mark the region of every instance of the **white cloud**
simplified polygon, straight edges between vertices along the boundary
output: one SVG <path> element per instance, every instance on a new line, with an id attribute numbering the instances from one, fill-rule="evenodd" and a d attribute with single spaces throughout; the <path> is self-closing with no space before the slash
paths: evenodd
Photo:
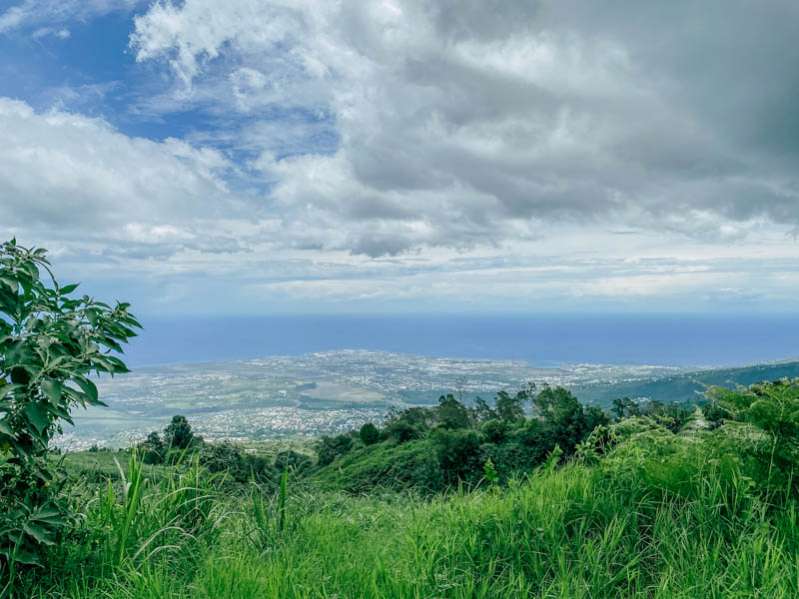
<path id="1" fill-rule="evenodd" d="M 590 22 L 591 9 L 547 4 L 510 3 L 493 12 L 477 1 L 453 4 L 420 0 L 334 3 L 232 0 L 221 5 L 210 0 L 188 0 L 180 6 L 161 1 L 137 19 L 131 42 L 139 61 L 166 60 L 180 81 L 173 94 L 189 104 L 198 98 L 253 115 L 246 127 L 269 119 L 257 110 L 282 105 L 330 111 L 340 140 L 335 154 L 295 156 L 275 161 L 272 139 L 260 139 L 265 155 L 257 162 L 276 183 L 273 195 L 289 219 L 307 224 L 308 243 L 378 256 L 438 245 L 465 247 L 539 235 L 543 222 L 612 223 L 671 230 L 719 241 L 740 237 L 765 219 L 792 225 L 799 221 L 799 184 L 793 171 L 781 169 L 770 155 L 730 143 L 730 131 L 706 116 L 704 104 L 693 103 L 672 63 L 653 57 L 646 42 L 604 22 Z M 669 27 L 643 7 L 636 15 L 645 26 Z M 737 92 L 738 73 L 722 83 Z M 753 94 L 743 99 L 754 106 L 762 100 Z M 694 42 L 676 36 L 672 43 Z M 248 136 L 250 149 L 259 141 Z"/>
<path id="2" fill-rule="evenodd" d="M 182 141 L 171 139 L 160 142 L 128 137 L 116 131 L 104 121 L 59 111 L 38 113 L 23 102 L 0 98 L 0 195 L 0 220 L 25 229 L 40 227 L 54 229 L 56 236 L 130 238 L 131 226 L 151 227 L 153 232 L 196 227 L 196 223 L 227 216 L 240 210 L 241 199 L 230 191 L 225 177 L 233 167 L 221 153 L 211 149 L 193 147 Z"/>
<path id="3" fill-rule="evenodd" d="M 126 117 L 170 119 L 172 111 L 195 116 L 184 139 L 151 140 L 127 136 L 106 122 L 62 109 L 91 92 L 102 103 L 106 88 L 86 86 L 59 90 L 63 102 L 50 112 L 36 112 L 27 104 L 0 97 L 0 231 L 50 246 L 63 265 L 89 280 L 114 281 L 116 290 L 152 310 L 257 312 L 267 309 L 463 309 L 562 310 L 636 306 L 640 309 L 723 309 L 743 305 L 790 306 L 795 294 L 797 245 L 784 233 L 799 222 L 799 132 L 789 72 L 799 65 L 799 51 L 790 33 L 792 7 L 779 1 L 770 9 L 743 11 L 712 0 L 702 11 L 676 0 L 664 14 L 643 3 L 616 3 L 602 10 L 581 2 L 488 2 L 473 0 L 316 1 L 308 0 L 156 1 L 136 17 L 130 41 L 143 73 L 152 74 Z M 15 31 L 57 35 L 78 20 L 138 4 L 132 1 L 47 2 L 24 1 L 0 14 L 0 34 Z M 705 30 L 698 40 L 684 22 Z"/>

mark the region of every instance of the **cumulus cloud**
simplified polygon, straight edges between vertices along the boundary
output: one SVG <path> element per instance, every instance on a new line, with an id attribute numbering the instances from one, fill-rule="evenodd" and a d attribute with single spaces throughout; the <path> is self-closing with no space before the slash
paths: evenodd
<path id="1" fill-rule="evenodd" d="M 796 281 L 796 242 L 785 233 L 799 228 L 799 119 L 793 103 L 799 89 L 798 7 L 787 0 L 756 4 L 742 0 L 652 3 L 613 0 L 599 4 L 569 1 L 405 0 L 320 2 L 316 0 L 22 1 L 0 13 L 0 32 L 67 38 L 74 24 L 114 10 L 140 9 L 131 24 L 130 49 L 139 64 L 131 81 L 76 83 L 58 90 L 51 111 L 37 111 L 24 102 L 0 97 L 0 233 L 40 241 L 79 276 L 115 282 L 114 290 L 152 310 L 258 312 L 271 305 L 287 309 L 439 309 L 443 306 L 523 311 L 630 305 L 656 310 L 751 305 L 792 306 Z M 65 110 L 106 103 L 106 85 L 121 86 L 109 111 L 126 110 L 122 125 Z M 125 132 L 124 123 L 145 124 L 145 132 L 173 118 L 181 123 L 175 138 L 149 139 Z"/>
<path id="2" fill-rule="evenodd" d="M 160 1 L 137 20 L 131 42 L 139 61 L 164 60 L 181 83 L 173 90 L 188 102 L 201 95 L 258 118 L 258 108 L 291 104 L 330 111 L 339 137 L 335 150 L 276 159 L 271 148 L 256 163 L 277 180 L 272 194 L 288 218 L 309 223 L 335 223 L 336 234 L 315 240 L 323 247 L 342 248 L 375 256 L 437 245 L 460 247 L 535 237 L 548 222 L 617 223 L 678 231 L 707 239 L 728 240 L 765 221 L 795 225 L 799 218 L 799 181 L 795 172 L 799 120 L 786 98 L 794 97 L 799 81 L 790 74 L 799 66 L 799 49 L 793 42 L 799 8 L 787 1 L 756 7 L 744 2 L 670 3 L 668 8 L 618 1 L 600 9 L 580 2 L 447 2 L 423 0 L 333 3 L 232 0 L 221 5 L 211 0 L 188 0 L 180 5 Z"/>
<path id="3" fill-rule="evenodd" d="M 194 240 L 200 244 L 214 242 L 199 225 L 244 213 L 243 199 L 230 190 L 228 181 L 234 168 L 227 158 L 216 150 L 194 147 L 180 140 L 170 139 L 159 142 L 125 136 L 103 121 L 61 111 L 38 113 L 23 102 L 0 98 L 0 135 L 4 141 L 0 148 L 0 221 L 25 229 L 39 228 L 55 232 L 50 237 L 92 238 L 164 244 Z M 253 213 L 248 205 L 245 212 Z"/>

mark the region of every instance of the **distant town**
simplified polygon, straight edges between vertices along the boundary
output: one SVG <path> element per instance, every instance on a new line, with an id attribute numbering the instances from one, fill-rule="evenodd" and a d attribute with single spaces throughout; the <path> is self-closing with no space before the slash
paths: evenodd
<path id="1" fill-rule="evenodd" d="M 173 365 L 142 368 L 122 377 L 99 380 L 100 395 L 109 406 L 76 413 L 76 426 L 66 428 L 58 443 L 64 448 L 81 449 L 93 446 L 124 446 L 143 437 L 151 430 L 162 428 L 172 415 L 179 413 L 190 417 L 199 434 L 210 440 L 233 440 L 240 441 L 336 433 L 356 428 L 365 422 L 382 420 L 390 408 L 434 404 L 441 394 L 451 393 L 469 402 L 479 395 L 489 400 L 500 389 L 516 390 L 529 383 L 576 387 L 648 380 L 683 372 L 678 368 L 650 366 L 576 365 L 553 368 L 536 368 L 522 361 L 508 361 L 436 358 L 371 351 L 345 350 L 292 357 L 272 357 L 245 361 Z"/>

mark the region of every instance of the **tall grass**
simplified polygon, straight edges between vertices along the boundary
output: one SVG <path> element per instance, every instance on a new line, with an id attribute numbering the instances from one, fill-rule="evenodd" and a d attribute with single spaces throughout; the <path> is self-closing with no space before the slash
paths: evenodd
<path id="1" fill-rule="evenodd" d="M 294 489 L 285 475 L 274 495 L 258 486 L 238 498 L 222 497 L 196 464 L 186 464 L 179 474 L 156 483 L 144 479 L 134 462 L 128 465 L 125 485 L 86 506 L 86 531 L 105 530 L 109 535 L 88 537 L 98 547 L 81 555 L 84 566 L 78 566 L 76 556 L 64 555 L 69 571 L 26 596 L 85 598 L 359 598 L 606 598 L 799 597 L 797 505 L 786 493 L 781 500 L 759 494 L 740 466 L 697 440 L 673 439 L 666 445 L 655 439 L 622 447 L 596 465 L 573 463 L 560 468 L 548 466 L 504 488 L 495 487 L 427 499 L 408 494 L 361 497 Z"/>

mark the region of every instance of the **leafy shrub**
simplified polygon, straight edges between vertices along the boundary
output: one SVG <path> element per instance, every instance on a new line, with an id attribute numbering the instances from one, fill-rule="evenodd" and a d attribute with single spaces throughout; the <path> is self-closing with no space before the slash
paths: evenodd
<path id="1" fill-rule="evenodd" d="M 316 449 L 319 465 L 327 465 L 333 462 L 337 457 L 345 454 L 351 450 L 353 445 L 353 440 L 351 436 L 346 434 L 340 434 L 333 437 L 327 436 L 323 436 L 316 445 Z"/>
<path id="2" fill-rule="evenodd" d="M 405 420 L 400 419 L 390 423 L 386 428 L 387 435 L 398 443 L 404 443 L 416 439 L 421 438 L 424 434 L 422 430 L 418 427 Z"/>
<path id="3" fill-rule="evenodd" d="M 194 434 L 190 425 L 185 416 L 179 415 L 175 415 L 168 426 L 164 430 L 164 440 L 167 448 L 172 449 L 185 450 L 201 442 Z"/>
<path id="4" fill-rule="evenodd" d="M 500 443 L 504 441 L 508 433 L 508 425 L 506 421 L 498 419 L 492 419 L 483 423 L 480 429 L 485 440 L 491 443 Z"/>
<path id="5" fill-rule="evenodd" d="M 220 443 L 204 443 L 201 447 L 199 454 L 199 463 L 212 473 L 226 473 L 232 482 L 243 483 L 252 481 L 263 483 L 274 481 L 276 477 L 274 469 L 269 460 L 262 456 L 252 455 L 243 453 L 240 448 L 228 442 Z"/>
<path id="6" fill-rule="evenodd" d="M 718 430 L 724 436 L 736 436 L 737 451 L 744 452 L 759 463 L 759 474 L 764 479 L 762 484 L 769 488 L 775 485 L 782 488 L 787 481 L 796 486 L 796 467 L 799 463 L 799 380 L 786 379 L 753 385 L 746 389 L 730 390 L 719 388 L 712 389 L 709 395 L 727 415 L 729 419 L 754 427 L 754 432 L 727 424 Z"/>
<path id="7" fill-rule="evenodd" d="M 150 465 L 163 463 L 165 458 L 166 448 L 159 433 L 153 430 L 147 437 L 145 441 L 139 444 L 138 448 L 143 462 Z"/>
<path id="8" fill-rule="evenodd" d="M 0 415 L 0 569 L 6 570 L 9 588 L 13 589 L 17 564 L 41 564 L 42 547 L 55 543 L 57 534 L 69 523 L 70 515 L 66 502 L 59 495 L 59 469 L 47 458 L 49 441 L 61 430 L 60 421 L 72 422 L 70 414 L 73 407 L 103 405 L 89 374 L 128 372 L 125 364 L 111 353 L 123 351 L 121 345 L 129 340 L 140 326 L 123 302 L 113 307 L 86 296 L 73 297 L 77 285 L 60 286 L 53 277 L 44 250 L 24 248 L 12 240 L 0 245 Z M 50 283 L 42 279 L 42 270 L 48 274 Z"/>
<path id="9" fill-rule="evenodd" d="M 372 422 L 367 422 L 359 429 L 359 436 L 364 445 L 371 445 L 378 442 L 380 439 L 380 433 L 376 426 Z"/>
<path id="10" fill-rule="evenodd" d="M 437 419 L 437 408 L 412 407 L 400 411 L 390 410 L 386 422 L 385 429 L 385 436 L 399 443 L 403 443 L 415 439 L 423 437 L 435 423 Z"/>
<path id="11" fill-rule="evenodd" d="M 312 466 L 312 461 L 307 455 L 291 450 L 285 450 L 280 452 L 276 455 L 274 465 L 277 471 L 281 472 L 290 471 L 296 473 L 302 473 Z"/>
<path id="12" fill-rule="evenodd" d="M 437 421 L 440 426 L 448 429 L 462 429 L 467 428 L 471 425 L 471 420 L 469 412 L 466 407 L 451 394 L 439 397 L 439 404 L 436 410 Z"/>
<path id="13" fill-rule="evenodd" d="M 482 476 L 484 459 L 482 455 L 480 437 L 475 431 L 467 431 L 439 429 L 434 436 L 434 441 L 436 448 L 436 452 L 444 480 L 448 484 L 455 484 L 460 481 L 475 482 Z"/>

